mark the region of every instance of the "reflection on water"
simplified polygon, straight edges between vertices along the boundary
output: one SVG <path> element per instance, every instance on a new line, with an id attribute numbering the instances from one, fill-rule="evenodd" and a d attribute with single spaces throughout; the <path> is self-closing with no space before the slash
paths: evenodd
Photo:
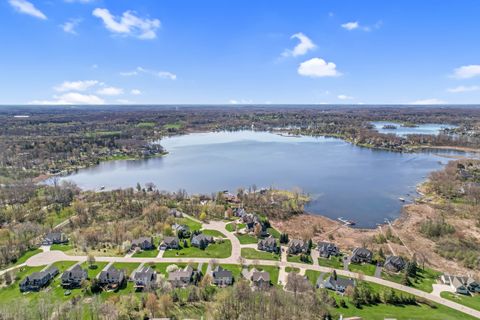
<path id="1" fill-rule="evenodd" d="M 431 171 L 441 168 L 439 161 L 448 161 L 438 155 L 439 151 L 410 154 L 404 154 L 358 147 L 338 139 L 318 137 L 288 137 L 262 132 L 241 131 L 237 132 L 199 133 L 169 138 L 160 141 L 169 153 L 166 157 L 134 161 L 115 161 L 103 163 L 95 167 L 84 169 L 64 179 L 74 180 L 81 188 L 98 190 L 102 186 L 108 188 L 134 187 L 138 181 L 142 185 L 151 181 L 161 190 L 176 191 L 182 188 L 191 193 L 202 193 L 206 194 L 227 189 L 235 191 L 240 187 L 273 187 L 290 189 L 296 186 L 313 196 L 307 209 L 311 212 L 324 215 L 334 218 L 343 217 L 355 220 L 360 227 L 373 227 L 377 223 L 382 223 L 385 218 L 393 219 L 398 216 L 402 204 L 398 198 L 412 199 L 416 195 L 415 186 L 424 179 Z M 459 154 L 454 151 L 448 154 Z"/>
<path id="2" fill-rule="evenodd" d="M 420 124 L 415 127 L 405 127 L 400 123 L 381 121 L 376 122 L 372 122 L 376 130 L 381 133 L 390 134 L 394 134 L 400 136 L 405 136 L 411 134 L 415 134 L 436 135 L 440 133 L 442 129 L 449 128 L 454 128 L 454 125 L 432 124 Z M 392 128 L 395 127 L 395 129 Z"/>

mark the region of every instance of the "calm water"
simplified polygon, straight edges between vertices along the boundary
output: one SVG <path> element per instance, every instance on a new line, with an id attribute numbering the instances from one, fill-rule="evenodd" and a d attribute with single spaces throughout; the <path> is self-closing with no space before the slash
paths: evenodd
<path id="1" fill-rule="evenodd" d="M 399 123 L 379 121 L 380 122 L 372 122 L 378 132 L 389 134 L 387 133 L 395 134 L 399 136 L 405 136 L 411 134 L 418 134 L 435 135 L 439 134 L 442 129 L 447 128 L 454 128 L 454 125 L 432 124 L 421 124 L 416 127 L 410 128 L 412 127 L 402 127 Z M 397 129 L 386 129 L 382 128 L 386 125 L 393 125 L 397 127 Z"/>
<path id="2" fill-rule="evenodd" d="M 161 190 L 176 191 L 182 187 L 190 193 L 202 193 L 207 194 L 227 189 L 235 191 L 240 187 L 248 187 L 254 184 L 258 187 L 292 188 L 297 186 L 312 196 L 313 200 L 307 208 L 310 212 L 335 218 L 342 217 L 354 219 L 360 227 L 374 227 L 376 223 L 382 223 L 385 218 L 392 219 L 398 217 L 402 203 L 397 199 L 402 196 L 408 200 L 415 195 L 415 185 L 425 179 L 429 172 L 441 168 L 449 160 L 430 153 L 405 154 L 361 148 L 338 139 L 305 137 L 286 137 L 273 134 L 245 131 L 241 132 L 201 133 L 163 139 L 161 143 L 170 153 L 165 157 L 146 160 L 106 162 L 64 178 L 75 182 L 81 187 L 87 189 L 134 187 L 138 181 L 143 185 L 148 182 L 152 182 Z"/>

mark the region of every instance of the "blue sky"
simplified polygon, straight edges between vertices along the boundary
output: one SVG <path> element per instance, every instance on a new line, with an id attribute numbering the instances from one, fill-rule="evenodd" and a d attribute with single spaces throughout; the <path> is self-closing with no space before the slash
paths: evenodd
<path id="1" fill-rule="evenodd" d="M 313 103 L 317 104 L 480 103 L 480 0 L 443 1 L 425 0 L 369 1 L 315 0 L 228 0 L 0 0 L 0 93 L 0 104 L 118 104 L 125 103 L 246 104 Z"/>

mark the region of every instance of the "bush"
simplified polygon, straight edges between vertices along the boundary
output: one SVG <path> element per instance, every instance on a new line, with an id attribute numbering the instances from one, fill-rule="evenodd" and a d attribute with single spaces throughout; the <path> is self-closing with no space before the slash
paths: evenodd
<path id="1" fill-rule="evenodd" d="M 455 228 L 451 225 L 447 223 L 442 219 L 434 220 L 434 221 L 429 219 L 429 220 L 424 221 L 421 225 L 420 230 L 420 232 L 429 238 L 437 238 L 445 235 L 454 233 L 455 232 Z"/>

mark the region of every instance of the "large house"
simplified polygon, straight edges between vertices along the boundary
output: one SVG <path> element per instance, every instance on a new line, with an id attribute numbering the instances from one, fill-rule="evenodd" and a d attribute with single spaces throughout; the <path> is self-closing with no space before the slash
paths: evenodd
<path id="1" fill-rule="evenodd" d="M 399 272 L 405 268 L 406 264 L 406 262 L 402 257 L 398 256 L 388 256 L 385 262 L 383 267 L 387 270 L 391 272 Z"/>
<path id="2" fill-rule="evenodd" d="M 174 288 L 175 287 L 185 287 L 194 282 L 195 282 L 198 276 L 198 272 L 194 270 L 192 266 L 188 265 L 184 269 L 180 269 L 176 271 L 170 272 L 168 276 L 168 280 Z"/>
<path id="3" fill-rule="evenodd" d="M 280 248 L 278 247 L 276 239 L 272 237 L 267 237 L 269 238 L 263 239 L 258 242 L 257 249 L 263 251 L 278 253 Z"/>
<path id="4" fill-rule="evenodd" d="M 179 249 L 179 238 L 177 237 L 172 237 L 166 236 L 168 237 L 164 237 L 159 247 L 159 248 L 163 250 L 172 249 Z"/>
<path id="5" fill-rule="evenodd" d="M 113 265 L 109 265 L 106 269 L 101 271 L 98 277 L 98 284 L 108 290 L 114 290 L 122 286 L 122 285 L 126 279 L 126 277 L 123 271 L 121 270 L 116 269 Z"/>
<path id="6" fill-rule="evenodd" d="M 151 267 L 147 266 L 143 266 L 143 267 L 135 271 L 132 277 L 134 283 L 134 287 L 137 291 L 141 291 L 147 289 L 151 289 L 155 288 L 156 283 L 157 279 L 157 275 L 156 273 Z"/>
<path id="7" fill-rule="evenodd" d="M 88 273 L 86 269 L 82 269 L 80 265 L 76 264 L 70 268 L 63 273 L 61 277 L 61 284 L 63 288 L 71 289 L 74 288 L 79 288 L 81 285 L 82 281 L 86 280 L 88 277 Z"/>
<path id="8" fill-rule="evenodd" d="M 474 280 L 473 278 L 465 276 L 458 276 L 443 274 L 440 279 L 444 284 L 448 285 L 453 288 L 456 292 L 461 294 L 470 295 L 470 293 L 480 293 L 480 282 Z"/>
<path id="9" fill-rule="evenodd" d="M 214 242 L 213 238 L 212 236 L 208 236 L 204 234 L 199 234 L 194 236 L 193 236 L 191 240 L 191 245 L 195 247 L 202 248 L 206 248 L 209 244 Z"/>
<path id="10" fill-rule="evenodd" d="M 48 285 L 50 282 L 59 272 L 58 268 L 54 266 L 51 266 L 40 272 L 35 272 L 25 277 L 19 284 L 21 292 L 34 291 L 38 291 L 42 288 Z"/>
<path id="11" fill-rule="evenodd" d="M 233 283 L 233 276 L 231 271 L 223 269 L 221 266 L 217 266 L 212 272 L 213 283 L 218 286 L 225 286 L 232 285 Z"/>
<path id="12" fill-rule="evenodd" d="M 155 249 L 155 246 L 152 237 L 142 237 L 132 240 L 131 245 L 131 249 L 133 250 L 137 249 L 146 250 L 151 250 Z"/>
<path id="13" fill-rule="evenodd" d="M 356 284 L 354 279 L 348 278 L 336 277 L 332 275 L 327 278 L 328 279 L 323 280 L 320 276 L 317 281 L 316 286 L 318 288 L 325 288 L 336 291 L 342 293 L 344 293 L 347 288 L 350 287 L 354 288 Z"/>
<path id="14" fill-rule="evenodd" d="M 68 239 L 65 234 L 64 234 L 60 232 L 51 232 L 46 234 L 42 242 L 42 246 L 43 245 L 61 244 L 68 243 Z"/>
<path id="15" fill-rule="evenodd" d="M 172 229 L 176 232 L 174 233 L 180 238 L 186 238 L 190 237 L 191 232 L 189 227 L 185 225 L 182 225 L 175 223 L 172 225 Z"/>
<path id="16" fill-rule="evenodd" d="M 270 278 L 270 274 L 267 272 L 263 271 L 259 271 L 255 269 L 253 271 L 252 269 L 250 280 L 251 280 L 254 287 L 258 289 L 265 289 L 271 286 Z"/>
<path id="17" fill-rule="evenodd" d="M 306 241 L 299 239 L 291 239 L 288 246 L 288 253 L 291 254 L 295 254 L 304 253 L 308 252 L 308 244 Z"/>
<path id="18" fill-rule="evenodd" d="M 325 242 L 319 242 L 317 245 L 317 249 L 319 252 L 320 257 L 328 258 L 331 256 L 335 256 L 339 254 L 339 250 L 337 246 L 333 243 Z"/>
<path id="19" fill-rule="evenodd" d="M 369 250 L 365 248 L 355 248 L 350 259 L 351 262 L 356 263 L 371 263 L 373 257 L 373 253 Z"/>

